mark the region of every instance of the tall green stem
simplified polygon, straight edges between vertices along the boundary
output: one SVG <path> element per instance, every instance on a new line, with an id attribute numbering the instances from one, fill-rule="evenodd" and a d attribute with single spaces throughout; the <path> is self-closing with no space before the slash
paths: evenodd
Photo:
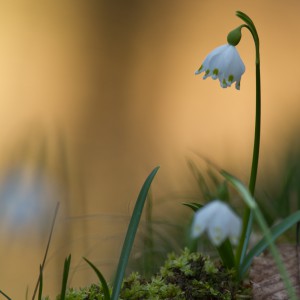
<path id="1" fill-rule="evenodd" d="M 247 24 L 240 26 L 247 28 L 251 33 L 254 40 L 256 53 L 256 58 L 255 62 L 256 66 L 256 105 L 255 128 L 254 141 L 252 163 L 250 179 L 249 184 L 249 191 L 253 197 L 255 189 L 257 174 L 259 157 L 260 139 L 261 117 L 261 94 L 260 71 L 260 65 L 259 42 L 259 38 L 254 24 L 250 18 L 245 14 L 239 11 L 235 14 Z M 252 230 L 252 226 L 253 214 L 251 208 L 246 207 L 243 218 L 243 224 L 241 236 L 240 241 L 236 254 L 236 262 L 239 266 L 242 262 L 246 253 L 247 248 L 249 243 L 250 235 Z"/>

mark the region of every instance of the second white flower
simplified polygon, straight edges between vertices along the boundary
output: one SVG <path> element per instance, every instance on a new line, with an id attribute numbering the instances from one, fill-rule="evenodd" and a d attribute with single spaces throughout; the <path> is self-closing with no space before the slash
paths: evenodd
<path id="1" fill-rule="evenodd" d="M 219 200 L 214 200 L 206 205 L 195 213 L 191 233 L 193 238 L 196 238 L 206 231 L 210 240 L 214 245 L 218 246 L 222 244 L 228 236 L 232 244 L 236 245 L 240 236 L 242 223 L 241 220 L 232 210 L 227 204 Z"/>

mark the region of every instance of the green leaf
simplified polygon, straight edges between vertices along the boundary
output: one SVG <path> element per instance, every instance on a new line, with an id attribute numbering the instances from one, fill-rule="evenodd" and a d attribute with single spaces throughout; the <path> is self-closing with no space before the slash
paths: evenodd
<path id="1" fill-rule="evenodd" d="M 184 205 L 190 208 L 195 212 L 199 209 L 203 207 L 203 204 L 193 202 L 189 203 L 184 203 L 186 202 L 182 203 Z"/>
<path id="2" fill-rule="evenodd" d="M 104 299 L 106 300 L 110 300 L 110 294 L 109 290 L 108 285 L 104 277 L 101 272 L 97 269 L 95 265 L 94 265 L 87 259 L 83 257 L 83 258 L 93 269 L 97 275 L 102 285 L 102 287 L 104 295 Z"/>
<path id="3" fill-rule="evenodd" d="M 50 233 L 47 244 L 44 256 L 43 261 L 41 265 L 42 269 L 43 270 L 46 260 L 50 245 L 53 232 L 56 219 L 57 216 L 60 203 L 58 202 L 56 206 L 55 212 L 54 215 L 52 222 Z M 32 298 L 32 300 L 34 300 L 36 295 L 37 290 L 39 285 L 40 275 L 39 275 L 34 291 Z"/>
<path id="4" fill-rule="evenodd" d="M 243 20 L 244 22 L 250 26 L 254 26 L 254 24 L 250 17 L 244 13 L 240 11 L 237 11 L 236 13 L 236 17 L 237 16 Z"/>
<path id="5" fill-rule="evenodd" d="M 71 260 L 71 253 L 68 258 L 65 259 L 63 275 L 62 285 L 60 297 L 60 300 L 65 300 L 67 285 L 67 283 L 69 272 Z"/>
<path id="6" fill-rule="evenodd" d="M 136 202 L 136 204 L 130 221 L 125 239 L 121 253 L 117 269 L 115 281 L 114 282 L 112 295 L 111 300 L 117 300 L 119 295 L 126 268 L 137 230 L 142 213 L 145 201 L 147 197 L 148 192 L 152 182 L 159 168 L 160 167 L 156 167 L 150 174 L 147 178 L 143 186 L 142 187 Z"/>
<path id="7" fill-rule="evenodd" d="M 217 249 L 224 265 L 228 268 L 230 269 L 235 267 L 235 259 L 231 243 L 229 240 L 230 239 L 226 239 Z"/>
<path id="8" fill-rule="evenodd" d="M 40 272 L 39 283 L 39 287 L 38 300 L 42 300 L 42 296 L 43 284 L 43 268 L 41 264 L 40 266 Z"/>
<path id="9" fill-rule="evenodd" d="M 275 240 L 286 231 L 289 229 L 298 222 L 300 221 L 300 211 L 298 211 L 286 218 L 280 223 L 271 228 L 270 230 L 273 242 Z M 241 268 L 241 274 L 244 276 L 251 264 L 254 257 L 260 255 L 269 245 L 269 244 L 266 238 L 264 237 L 252 248 L 246 256 L 240 268 Z"/>

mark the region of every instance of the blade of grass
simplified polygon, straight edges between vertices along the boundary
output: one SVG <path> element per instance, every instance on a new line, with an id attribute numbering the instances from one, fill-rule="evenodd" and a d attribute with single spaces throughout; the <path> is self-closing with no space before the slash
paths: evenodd
<path id="1" fill-rule="evenodd" d="M 38 300 L 42 300 L 42 296 L 43 284 L 43 269 L 41 265 L 40 266 L 40 275 L 39 279 L 40 277 L 39 283 L 39 287 Z"/>
<path id="2" fill-rule="evenodd" d="M 181 204 L 190 208 L 195 212 L 199 209 L 203 207 L 203 204 L 192 202 L 193 203 L 187 203 L 185 202 Z"/>
<path id="3" fill-rule="evenodd" d="M 54 216 L 52 222 L 51 228 L 48 240 L 45 252 L 42 264 L 41 263 L 42 271 L 43 271 L 47 256 L 50 245 L 51 240 L 54 227 L 58 211 L 60 203 L 58 202 L 56 206 Z M 40 275 L 39 275 L 32 298 L 32 300 L 34 300 L 36 295 L 39 284 L 40 279 Z M 40 273 L 41 275 L 41 272 Z"/>
<path id="4" fill-rule="evenodd" d="M 13 300 L 11 298 L 2 291 L 0 289 L 0 294 L 1 294 L 6 298 L 9 300 Z"/>
<path id="5" fill-rule="evenodd" d="M 241 268 L 241 274 L 243 277 L 246 273 L 251 264 L 254 257 L 260 255 L 269 245 L 268 240 L 264 237 L 249 251 L 244 260 L 240 268 Z M 272 240 L 274 241 L 287 230 L 289 229 L 299 221 L 300 221 L 300 211 L 298 211 L 288 217 L 281 222 L 270 229 L 271 237 L 272 235 Z"/>
<path id="6" fill-rule="evenodd" d="M 104 277 L 101 272 L 97 269 L 95 265 L 94 265 L 87 259 L 83 257 L 84 260 L 90 265 L 97 275 L 102 285 L 102 287 L 104 295 L 104 300 L 110 300 L 110 294 L 109 290 L 108 285 Z"/>
<path id="7" fill-rule="evenodd" d="M 229 240 L 230 239 L 226 239 L 219 247 L 217 247 L 218 252 L 222 260 L 224 265 L 228 268 L 234 268 L 236 264 L 234 255 L 231 243 Z"/>
<path id="8" fill-rule="evenodd" d="M 71 261 L 71 253 L 68 257 L 68 258 L 65 259 L 64 266 L 63 274 L 62 285 L 60 296 L 60 300 L 65 300 L 67 285 L 67 283 L 69 272 Z"/>
<path id="9" fill-rule="evenodd" d="M 160 167 L 156 167 L 150 174 L 147 178 L 143 186 L 142 187 L 136 202 L 132 216 L 130 221 L 125 239 L 121 253 L 117 269 L 115 281 L 114 282 L 112 295 L 111 300 L 117 300 L 119 295 L 123 279 L 128 261 L 129 257 L 132 247 L 141 216 L 146 198 L 151 184 L 159 168 Z"/>

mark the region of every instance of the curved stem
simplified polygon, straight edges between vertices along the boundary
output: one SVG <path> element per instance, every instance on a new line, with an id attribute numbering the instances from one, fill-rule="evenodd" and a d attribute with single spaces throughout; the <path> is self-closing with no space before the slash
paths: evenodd
<path id="1" fill-rule="evenodd" d="M 247 24 L 242 25 L 242 27 L 246 27 L 251 33 L 253 37 L 255 45 L 256 54 L 256 58 L 255 62 L 256 66 L 256 108 L 255 127 L 254 142 L 253 151 L 251 172 L 249 184 L 249 191 L 253 197 L 255 189 L 257 174 L 259 157 L 260 139 L 261 117 L 261 94 L 260 71 L 259 39 L 257 32 L 255 27 L 252 21 L 248 16 L 241 12 L 237 12 L 237 16 L 244 20 Z M 247 250 L 252 229 L 252 225 L 253 215 L 251 209 L 248 207 L 246 207 L 243 218 L 243 224 L 240 242 L 237 249 L 236 256 L 236 262 L 239 267 L 243 260 Z"/>

